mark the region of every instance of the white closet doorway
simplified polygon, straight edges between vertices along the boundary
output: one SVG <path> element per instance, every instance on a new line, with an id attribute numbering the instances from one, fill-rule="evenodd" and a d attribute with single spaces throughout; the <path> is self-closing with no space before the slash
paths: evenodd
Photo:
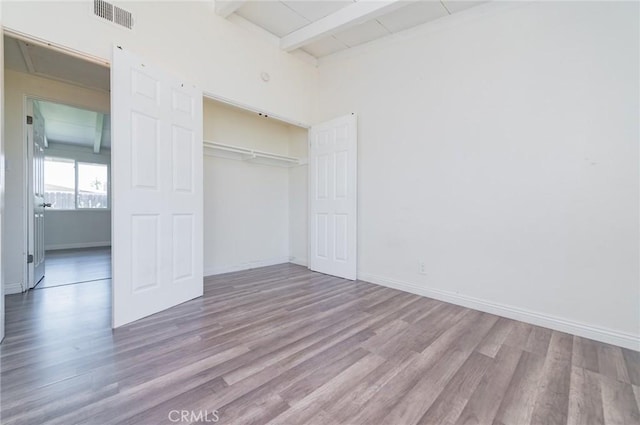
<path id="1" fill-rule="evenodd" d="M 204 270 L 205 276 L 292 262 L 307 267 L 307 183 L 308 130 L 262 114 L 205 98 L 203 111 L 204 137 Z"/>
<path id="2" fill-rule="evenodd" d="M 292 263 L 309 267 L 313 270 L 350 279 L 356 279 L 356 150 L 355 116 L 351 115 L 310 128 L 285 122 L 267 115 L 227 104 L 216 100 L 205 98 L 203 110 L 204 140 L 204 276 L 212 275 L 285 263 Z M 331 219 L 336 225 L 322 234 L 312 223 L 317 215 L 319 185 L 332 188 L 333 203 L 321 205 L 331 209 Z M 344 244 L 331 251 L 332 258 L 327 257 L 324 262 L 315 261 L 319 253 L 316 247 L 326 244 Z M 316 149 L 310 154 L 309 145 L 330 135 L 331 142 L 327 146 L 331 153 Z M 319 171 L 316 164 L 310 164 L 310 159 L 322 162 L 324 157 L 328 168 Z M 326 238 L 318 242 L 317 235 Z"/>

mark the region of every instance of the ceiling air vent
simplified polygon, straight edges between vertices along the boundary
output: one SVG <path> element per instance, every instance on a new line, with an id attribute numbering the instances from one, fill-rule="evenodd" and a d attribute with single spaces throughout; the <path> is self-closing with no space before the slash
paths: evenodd
<path id="1" fill-rule="evenodd" d="M 130 12 L 123 9 L 103 0 L 94 0 L 94 14 L 97 16 L 130 29 L 132 28 L 133 24 L 132 14 Z"/>

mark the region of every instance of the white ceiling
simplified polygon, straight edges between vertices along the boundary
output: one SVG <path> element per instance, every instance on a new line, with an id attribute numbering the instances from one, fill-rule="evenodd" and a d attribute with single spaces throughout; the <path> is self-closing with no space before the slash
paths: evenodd
<path id="1" fill-rule="evenodd" d="M 286 50 L 292 37 L 297 41 L 302 40 L 298 48 L 313 56 L 318 58 L 369 42 L 473 7 L 487 1 L 431 0 L 407 1 L 379 1 L 375 11 L 371 10 L 375 0 L 291 0 L 287 1 L 267 0 L 244 1 L 240 0 L 216 0 L 216 9 L 224 18 L 234 14 L 280 38 L 282 47 Z M 308 36 L 315 32 L 316 36 Z"/>
<path id="2" fill-rule="evenodd" d="M 61 53 L 61 52 L 38 45 L 28 43 L 8 36 L 4 36 L 4 55 L 5 67 L 9 69 L 86 87 L 108 92 L 110 88 L 110 73 L 109 68 Z"/>
<path id="3" fill-rule="evenodd" d="M 96 134 L 100 135 L 100 149 L 107 149 L 111 147 L 110 128 L 110 117 L 97 112 L 77 108 L 61 104 L 43 101 L 37 101 L 37 105 L 45 121 L 45 134 L 49 143 L 59 143 L 71 145 L 87 147 L 93 149 L 95 144 Z M 96 129 L 101 120 L 101 127 Z"/>

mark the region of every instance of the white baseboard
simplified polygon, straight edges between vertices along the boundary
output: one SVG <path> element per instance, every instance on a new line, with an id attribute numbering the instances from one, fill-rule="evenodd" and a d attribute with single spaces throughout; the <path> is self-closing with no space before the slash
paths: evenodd
<path id="1" fill-rule="evenodd" d="M 359 272 L 358 279 L 380 285 L 458 305 L 512 319 L 591 339 L 638 351 L 640 351 L 640 336 L 598 327 L 532 311 L 476 298 L 438 289 L 428 288 L 411 283 L 388 278 L 372 274 Z"/>
<path id="2" fill-rule="evenodd" d="M 204 276 L 210 276 L 227 273 L 246 270 L 262 267 L 270 266 L 289 262 L 289 257 L 278 257 L 275 258 L 257 261 L 243 263 L 231 265 L 223 266 L 205 266 L 204 271 Z"/>
<path id="3" fill-rule="evenodd" d="M 56 250 L 73 249 L 89 248 L 106 247 L 111 246 L 111 241 L 103 241 L 101 242 L 90 242 L 76 243 L 60 244 L 46 245 L 45 248 L 46 251 Z"/>
<path id="4" fill-rule="evenodd" d="M 308 266 L 308 263 L 306 258 L 290 257 L 288 262 L 298 265 L 306 267 Z"/>
<path id="5" fill-rule="evenodd" d="M 4 293 L 5 295 L 16 294 L 22 293 L 22 285 L 18 282 L 14 283 L 5 283 L 4 286 Z"/>

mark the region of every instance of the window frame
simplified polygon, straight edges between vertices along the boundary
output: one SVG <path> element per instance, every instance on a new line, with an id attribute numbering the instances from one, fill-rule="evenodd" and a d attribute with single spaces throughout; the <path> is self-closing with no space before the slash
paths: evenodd
<path id="1" fill-rule="evenodd" d="M 45 152 L 45 168 L 46 166 L 46 160 L 49 158 L 69 161 L 74 163 L 74 208 L 47 208 L 48 212 L 58 212 L 81 211 L 111 211 L 111 170 L 110 163 L 98 162 L 89 160 L 73 158 L 60 155 L 47 155 Z M 107 170 L 107 206 L 104 208 L 82 208 L 78 207 L 78 196 L 79 190 L 78 186 L 79 178 L 79 163 L 90 165 L 106 166 Z M 46 180 L 45 182 L 45 188 L 46 186 Z"/>

